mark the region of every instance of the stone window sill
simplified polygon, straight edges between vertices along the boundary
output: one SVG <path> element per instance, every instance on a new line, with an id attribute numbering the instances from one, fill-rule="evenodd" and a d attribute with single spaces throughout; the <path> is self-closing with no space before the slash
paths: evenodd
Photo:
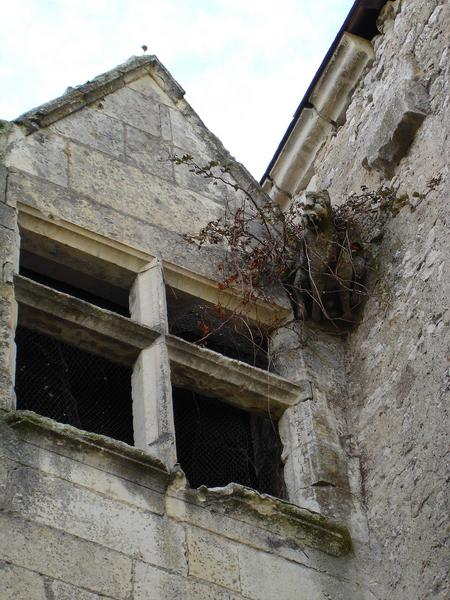
<path id="1" fill-rule="evenodd" d="M 55 441 L 59 451 L 79 461 L 89 453 L 107 455 L 109 459 L 133 464 L 160 482 L 158 487 L 165 496 L 166 514 L 168 518 L 188 523 L 192 521 L 193 508 L 207 510 L 214 515 L 209 520 L 214 528 L 215 515 L 218 522 L 218 533 L 247 544 L 258 545 L 256 537 L 246 538 L 246 530 L 263 529 L 265 543 L 275 549 L 280 539 L 291 548 L 303 552 L 304 547 L 312 548 L 336 557 L 344 556 L 351 551 L 352 544 L 347 528 L 319 514 L 237 484 L 230 484 L 223 488 L 206 488 L 190 489 L 187 485 L 184 475 L 177 464 L 173 470 L 168 470 L 161 461 L 141 450 L 103 436 L 83 431 L 27 411 L 6 411 L 0 420 L 15 431 L 26 442 L 32 439 L 34 444 L 40 446 L 46 437 L 52 439 L 52 448 Z M 224 517 L 236 520 L 237 525 L 243 521 L 251 528 L 237 527 L 235 532 L 229 531 L 225 534 L 220 531 L 220 520 Z"/>

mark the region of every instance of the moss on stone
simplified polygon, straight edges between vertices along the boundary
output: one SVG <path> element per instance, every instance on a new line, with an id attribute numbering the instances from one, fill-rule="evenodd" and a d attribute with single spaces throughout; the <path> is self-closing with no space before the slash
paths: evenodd
<path id="1" fill-rule="evenodd" d="M 0 416 L 0 421 L 15 429 L 40 428 L 51 434 L 63 437 L 69 441 L 73 441 L 93 446 L 100 450 L 115 454 L 164 473 L 168 479 L 169 473 L 164 464 L 157 458 L 140 449 L 130 446 L 123 442 L 98 434 L 81 430 L 70 425 L 64 424 L 38 414 L 32 411 L 22 410 L 16 411 L 9 411 Z"/>
<path id="2" fill-rule="evenodd" d="M 222 488 L 209 488 L 202 486 L 196 490 L 185 489 L 185 494 L 196 503 L 222 505 L 227 512 L 246 513 L 253 519 L 257 520 L 259 526 L 292 542 L 299 548 L 306 546 L 319 550 L 334 556 L 342 556 L 347 554 L 351 551 L 352 545 L 350 534 L 346 527 L 331 520 L 316 512 L 295 505 L 288 502 L 256 491 L 239 484 L 232 483 Z"/>

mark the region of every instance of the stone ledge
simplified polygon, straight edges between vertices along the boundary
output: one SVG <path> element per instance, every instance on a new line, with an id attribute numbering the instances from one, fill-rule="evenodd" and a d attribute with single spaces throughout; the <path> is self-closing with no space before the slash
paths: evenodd
<path id="1" fill-rule="evenodd" d="M 159 336 L 158 332 L 135 322 L 130 319 L 91 304 L 85 301 L 53 289 L 17 274 L 14 278 L 16 297 L 21 306 L 19 324 L 55 337 L 89 352 L 93 352 L 131 366 L 137 358 L 141 350 L 150 346 Z"/>
<path id="2" fill-rule="evenodd" d="M 333 556 L 338 557 L 348 554 L 352 548 L 351 538 L 347 528 L 315 512 L 235 483 L 231 483 L 222 488 L 209 488 L 202 486 L 195 490 L 189 488 L 182 470 L 176 466 L 172 472 L 172 483 L 167 492 L 168 500 L 177 499 L 189 504 L 210 509 L 212 513 L 219 513 L 228 517 L 239 516 L 239 520 L 259 529 L 263 529 L 269 534 L 280 538 L 296 550 L 304 553 L 304 547 L 312 548 Z M 189 522 L 188 513 L 176 511 L 176 505 L 169 503 L 167 512 L 170 517 L 183 521 Z M 244 540 L 240 538 L 241 543 L 253 544 L 253 540 Z M 272 547 L 277 548 L 277 541 L 274 537 Z"/>
<path id="3" fill-rule="evenodd" d="M 272 199 L 284 207 L 288 204 L 290 198 L 306 188 L 314 172 L 314 164 L 320 149 L 336 128 L 345 122 L 345 113 L 350 103 L 353 92 L 365 67 L 374 57 L 373 47 L 369 41 L 358 36 L 345 32 L 308 99 L 308 103 L 300 114 L 288 138 L 285 142 L 269 174 L 265 179 L 263 188 Z"/>
<path id="4" fill-rule="evenodd" d="M 271 198 L 282 206 L 286 206 L 290 198 L 298 192 L 306 187 L 313 173 L 314 160 L 326 139 L 330 136 L 334 129 L 334 125 L 321 117 L 313 107 L 308 107 L 302 111 L 289 138 L 286 142 L 271 172 L 271 177 L 273 181 L 273 186 L 270 190 L 269 194 Z M 266 181 L 263 188 L 268 191 L 268 182 Z"/>
<path id="5" fill-rule="evenodd" d="M 164 464 L 157 458 L 137 448 L 130 446 L 123 442 L 98 434 L 81 430 L 70 425 L 61 423 L 28 410 L 17 410 L 6 412 L 0 415 L 0 423 L 2 422 L 14 429 L 22 431 L 29 429 L 42 430 L 53 435 L 64 439 L 68 441 L 74 441 L 105 453 L 130 460 L 154 471 L 160 476 L 162 475 L 169 478 L 169 473 Z"/>
<path id="6" fill-rule="evenodd" d="M 346 110 L 350 102 L 353 91 L 365 67 L 374 57 L 374 52 L 372 44 L 368 40 L 344 31 L 339 44 L 310 95 L 309 100 L 321 117 L 333 123 L 340 125 L 344 124 Z"/>
<path id="7" fill-rule="evenodd" d="M 209 511 L 212 520 L 222 514 L 238 523 L 243 521 L 247 526 L 244 530 L 241 526 L 238 542 L 249 545 L 255 545 L 251 532 L 252 528 L 263 529 L 269 537 L 265 542 L 276 551 L 280 538 L 294 551 L 304 552 L 303 547 L 309 547 L 336 557 L 344 556 L 351 551 L 352 545 L 348 529 L 315 512 L 237 484 L 232 483 L 223 488 L 209 488 L 202 486 L 197 489 L 189 488 L 183 472 L 178 464 L 170 473 L 159 459 L 141 450 L 99 434 L 83 431 L 69 425 L 63 424 L 29 411 L 17 410 L 0 414 L 0 422 L 15 430 L 25 433 L 31 430 L 37 433 L 49 434 L 61 442 L 74 443 L 82 446 L 87 450 L 105 453 L 112 459 L 131 461 L 134 465 L 151 473 L 160 480 L 166 490 L 166 514 L 170 518 L 196 525 L 195 520 L 189 519 L 189 510 L 179 512 L 171 501 L 177 500 L 188 506 L 195 506 Z"/>
<path id="8" fill-rule="evenodd" d="M 263 413 L 269 413 L 276 418 L 280 417 L 286 409 L 301 401 L 313 397 L 310 384 L 305 373 L 304 380 L 297 383 L 291 382 L 277 375 L 227 357 L 210 350 L 203 348 L 171 335 L 167 335 L 166 340 L 171 366 L 172 380 L 175 385 L 186 386 L 206 395 L 217 397 L 242 408 Z"/>

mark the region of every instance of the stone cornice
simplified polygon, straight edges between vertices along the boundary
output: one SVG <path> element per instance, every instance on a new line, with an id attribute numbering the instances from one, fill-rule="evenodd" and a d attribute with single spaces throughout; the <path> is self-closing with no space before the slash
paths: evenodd
<path id="1" fill-rule="evenodd" d="M 308 97 L 308 106 L 302 110 L 289 136 L 283 146 L 264 183 L 263 188 L 270 196 L 282 206 L 286 205 L 293 196 L 305 189 L 313 174 L 314 161 L 321 147 L 332 134 L 336 127 L 345 123 L 345 112 L 350 102 L 352 94 L 366 65 L 373 59 L 373 47 L 367 39 L 345 32 L 319 79 Z"/>
<path id="2" fill-rule="evenodd" d="M 119 66 L 83 84 L 67 90 L 65 94 L 51 101 L 24 113 L 15 120 L 16 124 L 25 126 L 30 134 L 38 129 L 45 127 L 101 99 L 105 96 L 123 87 L 128 83 L 149 74 L 156 78 L 159 85 L 176 104 L 184 96 L 185 92 L 158 59 L 153 55 L 146 55 L 138 57 L 134 56 Z"/>

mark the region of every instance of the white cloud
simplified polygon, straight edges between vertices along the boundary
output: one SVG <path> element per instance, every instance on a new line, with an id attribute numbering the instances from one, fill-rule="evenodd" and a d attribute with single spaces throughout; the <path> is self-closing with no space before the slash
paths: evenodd
<path id="1" fill-rule="evenodd" d="M 262 174 L 307 86 L 351 5 L 351 0 L 196 0 L 22 0 L 8 3 L 2 10 L 3 29 L 0 44 L 0 76 L 2 84 L 0 116 L 9 119 L 64 92 L 66 86 L 79 84 L 141 52 L 139 47 L 145 43 L 151 53 L 155 53 L 187 91 L 187 98 L 205 122 L 233 153 L 258 177 Z"/>

